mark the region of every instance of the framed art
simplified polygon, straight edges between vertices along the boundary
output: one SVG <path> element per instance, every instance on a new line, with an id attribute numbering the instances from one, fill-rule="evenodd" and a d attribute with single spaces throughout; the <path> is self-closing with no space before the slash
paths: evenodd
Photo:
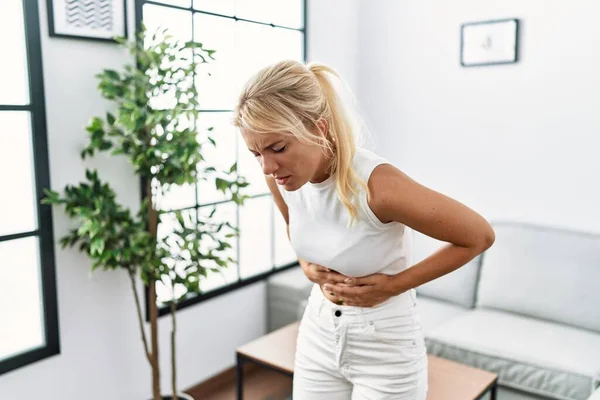
<path id="1" fill-rule="evenodd" d="M 516 63 L 518 59 L 518 43 L 519 23 L 519 19 L 505 19 L 497 20 L 465 23 L 461 25 L 461 65 L 465 67 Z"/>
<path id="2" fill-rule="evenodd" d="M 49 33 L 51 37 L 63 37 L 107 41 L 114 41 L 114 36 L 126 36 L 127 29 L 126 16 L 126 0 L 47 0 L 49 24 Z"/>

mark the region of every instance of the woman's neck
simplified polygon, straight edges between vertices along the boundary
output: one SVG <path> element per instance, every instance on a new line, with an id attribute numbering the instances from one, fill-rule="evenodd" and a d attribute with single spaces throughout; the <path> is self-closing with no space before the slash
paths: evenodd
<path id="1" fill-rule="evenodd" d="M 317 171 L 310 180 L 311 183 L 320 183 L 324 181 L 330 177 L 335 171 L 331 171 L 331 162 L 333 155 L 326 155 L 324 154 L 319 164 Z"/>

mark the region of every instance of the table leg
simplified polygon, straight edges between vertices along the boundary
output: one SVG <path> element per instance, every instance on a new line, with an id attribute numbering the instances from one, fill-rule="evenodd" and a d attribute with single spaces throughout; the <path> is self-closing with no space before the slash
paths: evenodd
<path id="1" fill-rule="evenodd" d="M 236 373 L 237 398 L 237 400 L 243 400 L 243 371 L 244 373 L 243 365 L 244 361 L 243 357 L 239 354 L 237 354 Z"/>
<path id="2" fill-rule="evenodd" d="M 491 389 L 491 393 L 490 398 L 492 400 L 496 400 L 497 398 L 497 381 L 495 381 Z"/>

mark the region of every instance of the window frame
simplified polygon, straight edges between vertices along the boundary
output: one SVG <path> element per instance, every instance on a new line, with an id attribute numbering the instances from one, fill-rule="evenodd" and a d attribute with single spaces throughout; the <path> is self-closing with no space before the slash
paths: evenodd
<path id="1" fill-rule="evenodd" d="M 52 211 L 51 205 L 41 205 L 41 200 L 44 196 L 44 189 L 50 189 L 50 184 L 46 118 L 41 45 L 40 24 L 38 2 L 29 0 L 22 0 L 24 16 L 25 42 L 27 58 L 30 100 L 28 105 L 0 105 L 0 111 L 30 111 L 31 120 L 32 160 L 35 173 L 35 187 L 38 224 L 38 230 L 0 236 L 0 242 L 29 237 L 39 237 L 39 250 L 40 286 L 45 339 L 45 346 L 31 349 L 0 361 L 0 375 L 17 369 L 60 353 L 59 329 L 57 299 Z"/>
<path id="2" fill-rule="evenodd" d="M 238 265 L 238 277 L 237 281 L 182 300 L 178 303 L 177 310 L 189 307 L 211 299 L 267 279 L 272 275 L 285 271 L 298 266 L 299 261 L 294 261 L 283 265 L 273 266 L 270 270 L 245 278 L 240 278 Z M 189 7 L 184 7 L 151 0 L 135 0 L 135 22 L 136 32 L 140 30 L 143 17 L 143 5 L 148 4 L 177 10 L 190 11 L 192 14 L 197 13 L 216 16 L 241 21 L 286 29 L 291 29 L 268 23 L 230 16 L 194 9 L 192 0 Z M 303 33 L 303 61 L 306 62 L 308 53 L 308 31 L 307 27 L 308 15 L 308 0 L 302 0 L 303 14 L 303 27 L 299 29 L 293 29 Z M 232 202 L 227 200 L 210 203 L 202 203 L 200 206 L 197 201 L 194 206 L 182 208 L 181 210 L 196 209 Z M 149 321 L 148 297 L 149 293 L 147 285 L 145 288 L 145 297 L 146 321 Z M 158 313 L 159 317 L 169 314 L 170 310 L 168 306 L 158 306 Z M 202 112 L 210 113 L 231 112 L 234 110 L 214 109 L 203 109 Z M 142 200 L 147 197 L 146 186 L 142 179 L 140 183 Z M 263 197 L 272 197 L 271 193 L 262 193 L 250 197 L 253 199 Z M 271 207 L 271 213 L 277 213 L 278 211 L 272 202 Z M 271 252 L 274 252 L 274 237 L 272 234 L 271 247 Z M 273 235 L 275 231 L 274 225 L 271 223 L 271 231 Z M 237 259 L 239 260 L 239 245 Z"/>

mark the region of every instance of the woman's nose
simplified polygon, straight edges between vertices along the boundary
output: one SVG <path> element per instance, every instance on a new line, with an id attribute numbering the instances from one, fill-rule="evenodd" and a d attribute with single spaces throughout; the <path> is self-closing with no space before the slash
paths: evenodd
<path id="1" fill-rule="evenodd" d="M 267 157 L 263 156 L 262 159 L 262 167 L 264 175 L 271 175 L 278 170 L 278 165 L 275 160 L 268 156 Z"/>

